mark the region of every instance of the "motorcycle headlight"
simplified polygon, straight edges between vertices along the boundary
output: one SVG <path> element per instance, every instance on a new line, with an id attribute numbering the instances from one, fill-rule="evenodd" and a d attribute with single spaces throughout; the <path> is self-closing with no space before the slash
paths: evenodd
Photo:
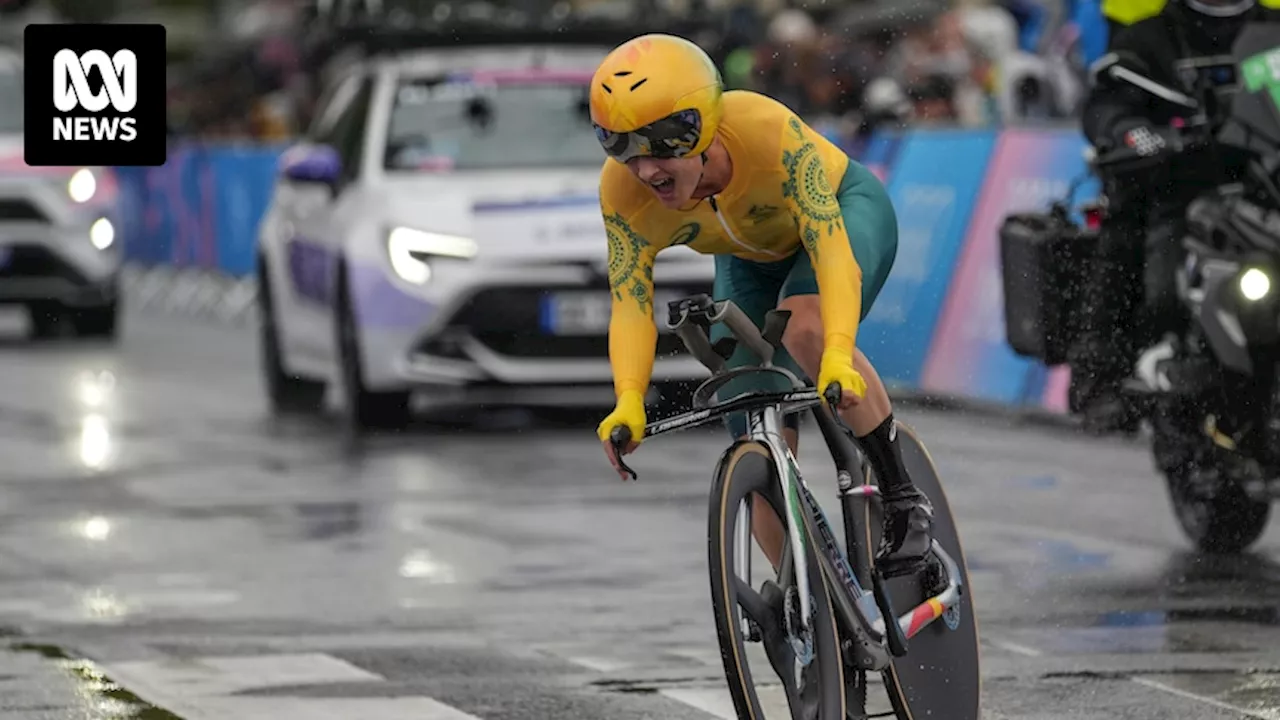
<path id="1" fill-rule="evenodd" d="M 459 259 L 471 259 L 477 254 L 478 246 L 472 239 L 460 236 L 425 231 L 404 227 L 396 227 L 390 231 L 387 241 L 391 266 L 396 275 L 407 282 L 420 285 L 427 283 L 433 271 L 427 260 L 432 257 L 445 257 Z"/>
<path id="2" fill-rule="evenodd" d="M 1256 302 L 1261 300 L 1269 294 L 1271 289 L 1271 279 L 1266 272 L 1258 268 L 1250 268 L 1240 275 L 1238 283 L 1240 291 L 1244 298 L 1250 301 Z"/>
<path id="3" fill-rule="evenodd" d="M 97 181 L 92 171 L 86 168 L 82 168 L 74 173 L 68 182 L 67 191 L 72 200 L 77 203 L 86 203 L 93 198 L 97 190 Z"/>

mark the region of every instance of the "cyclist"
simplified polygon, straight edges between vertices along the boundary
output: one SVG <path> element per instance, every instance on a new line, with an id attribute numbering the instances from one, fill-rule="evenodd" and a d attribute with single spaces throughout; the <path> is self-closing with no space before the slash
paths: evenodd
<path id="1" fill-rule="evenodd" d="M 617 404 L 597 429 L 609 460 L 625 479 L 608 437 L 615 427 L 628 426 L 634 441 L 623 453 L 634 451 L 647 423 L 643 399 L 651 378 L 657 333 L 653 312 L 653 266 L 658 251 L 678 244 L 715 257 L 714 295 L 734 302 L 759 326 L 775 306 L 792 313 L 776 363 L 803 377 L 817 377 L 820 392 L 834 380 L 844 389 L 837 410 L 854 431 L 879 480 L 885 513 L 885 533 L 877 550 L 878 565 L 888 577 L 919 569 L 932 540 L 932 505 L 914 486 L 903 463 L 890 402 L 878 375 L 854 343 L 858 322 L 865 316 L 891 269 L 897 250 L 897 219 L 890 200 L 879 179 L 775 100 L 750 91 L 724 91 L 718 67 L 696 44 L 673 35 L 653 34 L 636 37 L 613 50 L 596 70 L 590 86 L 590 118 L 607 156 L 600 179 L 601 209 L 607 231 L 609 278 L 613 298 L 608 340 Z M 774 513 L 755 512 L 754 536 L 777 568 L 785 530 Z M 752 390 L 787 390 L 781 377 L 757 375 L 740 378 L 721 389 L 721 398 Z M 731 368 L 751 363 L 751 352 L 740 344 L 727 362 Z M 727 421 L 734 438 L 747 434 L 745 418 L 738 414 Z M 784 430 L 789 447 L 796 452 L 798 420 Z M 712 342 L 729 333 L 718 323 L 712 330 Z"/>

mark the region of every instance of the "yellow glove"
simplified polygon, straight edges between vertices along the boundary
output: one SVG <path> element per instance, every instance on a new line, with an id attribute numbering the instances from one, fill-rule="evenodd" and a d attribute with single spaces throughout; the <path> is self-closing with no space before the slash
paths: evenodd
<path id="1" fill-rule="evenodd" d="M 838 382 L 844 391 L 851 391 L 860 399 L 866 396 L 866 384 L 863 378 L 854 368 L 851 354 L 835 348 L 829 348 L 823 351 L 817 387 L 819 394 L 824 393 L 829 384 L 833 382 Z"/>
<path id="2" fill-rule="evenodd" d="M 646 417 L 643 399 L 643 395 L 637 391 L 628 390 L 622 392 L 617 401 L 615 408 L 599 425 L 597 430 L 600 441 L 607 442 L 610 438 L 610 434 L 615 427 L 622 426 L 627 426 L 631 430 L 632 441 L 638 443 L 642 440 L 646 423 Z"/>

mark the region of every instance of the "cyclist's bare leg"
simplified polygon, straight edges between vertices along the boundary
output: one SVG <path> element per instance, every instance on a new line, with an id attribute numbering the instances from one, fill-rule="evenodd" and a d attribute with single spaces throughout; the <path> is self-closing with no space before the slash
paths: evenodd
<path id="1" fill-rule="evenodd" d="M 879 551 L 885 565 L 901 560 L 906 566 L 926 554 L 931 538 L 931 508 L 913 487 L 897 446 L 896 432 L 889 420 L 892 416 L 892 404 L 880 377 L 863 353 L 855 348 L 853 363 L 867 384 L 867 391 L 859 403 L 853 407 L 840 411 L 840 416 L 852 429 L 876 473 L 885 498 L 886 526 L 882 546 Z M 778 308 L 792 312 L 782 341 L 790 355 L 810 378 L 818 377 L 824 343 L 824 330 L 821 320 L 819 297 L 815 294 L 790 296 Z M 778 566 L 785 531 L 779 518 L 773 512 L 753 512 L 753 534 L 774 567 Z M 753 502 L 753 508 L 768 509 L 764 502 Z M 794 453 L 796 437 L 787 437 Z"/>
<path id="2" fill-rule="evenodd" d="M 888 417 L 892 409 L 891 402 L 880 378 L 869 361 L 860 350 L 855 349 L 854 366 L 867 383 L 867 394 L 858 406 L 841 412 L 842 419 L 860 436 L 870 433 Z M 762 550 L 776 571 L 780 563 L 782 547 L 786 532 L 779 518 L 769 505 L 753 496 L 752 513 L 753 533 Z M 788 346 L 788 350 L 810 377 L 817 377 L 821 354 L 821 333 L 818 337 L 818 359 L 811 368 Z M 782 434 L 793 454 L 798 453 L 798 432 L 787 427 Z"/>

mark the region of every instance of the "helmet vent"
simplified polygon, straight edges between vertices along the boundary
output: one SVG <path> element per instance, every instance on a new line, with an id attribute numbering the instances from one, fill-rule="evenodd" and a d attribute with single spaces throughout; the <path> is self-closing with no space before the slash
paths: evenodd
<path id="1" fill-rule="evenodd" d="M 647 78 L 645 78 L 640 80 L 633 84 L 630 88 L 631 92 L 635 90 L 647 81 Z"/>
<path id="2" fill-rule="evenodd" d="M 612 94 L 612 89 L 606 84 L 601 83 L 603 84 L 601 86 L 607 93 Z"/>
<path id="3" fill-rule="evenodd" d="M 614 77 L 626 77 L 632 74 L 632 71 L 622 70 L 624 71 L 619 71 L 614 73 Z"/>

